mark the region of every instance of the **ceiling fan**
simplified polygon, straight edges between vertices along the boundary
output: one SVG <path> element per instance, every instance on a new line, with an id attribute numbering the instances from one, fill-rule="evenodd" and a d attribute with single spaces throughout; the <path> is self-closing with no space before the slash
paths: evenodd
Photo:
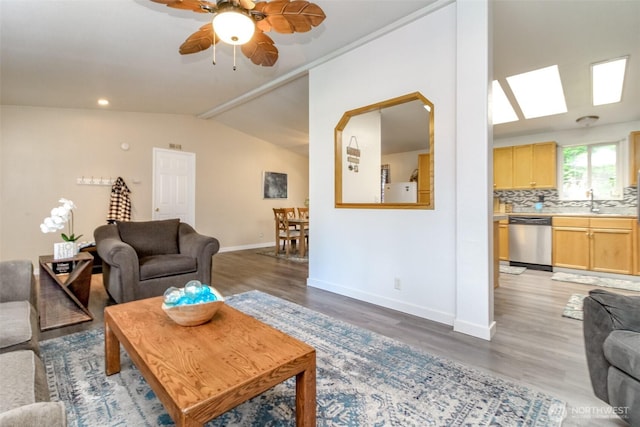
<path id="1" fill-rule="evenodd" d="M 191 54 L 206 50 L 213 45 L 214 49 L 213 62 L 215 66 L 215 47 L 219 40 L 234 46 L 234 71 L 235 67 L 235 46 L 239 44 L 244 55 L 257 65 L 266 66 L 273 66 L 278 58 L 278 51 L 273 40 L 264 33 L 272 30 L 279 33 L 307 32 L 322 23 L 325 18 L 323 10 L 314 3 L 301 0 L 275 0 L 271 2 L 246 0 L 219 0 L 215 1 L 197 0 L 151 0 L 154 2 L 164 4 L 172 8 L 188 10 L 199 13 L 210 13 L 214 15 L 211 23 L 207 23 L 186 39 L 179 49 L 180 54 Z"/>

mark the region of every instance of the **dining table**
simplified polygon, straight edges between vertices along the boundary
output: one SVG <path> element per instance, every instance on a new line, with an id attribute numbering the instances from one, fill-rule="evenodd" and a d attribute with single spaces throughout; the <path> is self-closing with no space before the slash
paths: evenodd
<path id="1" fill-rule="evenodd" d="M 309 224 L 309 218 L 293 218 L 288 220 L 289 225 L 293 225 L 297 228 L 300 233 L 300 242 L 298 246 L 299 254 L 300 257 L 304 257 L 307 249 L 306 246 L 306 237 L 308 236 Z"/>

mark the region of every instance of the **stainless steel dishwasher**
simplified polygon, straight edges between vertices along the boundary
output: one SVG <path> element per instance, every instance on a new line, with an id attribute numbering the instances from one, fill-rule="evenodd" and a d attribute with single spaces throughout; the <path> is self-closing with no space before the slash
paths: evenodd
<path id="1" fill-rule="evenodd" d="M 509 260 L 511 266 L 521 266 L 533 269 L 547 271 L 552 271 L 552 240 L 551 217 L 541 216 L 509 216 Z"/>

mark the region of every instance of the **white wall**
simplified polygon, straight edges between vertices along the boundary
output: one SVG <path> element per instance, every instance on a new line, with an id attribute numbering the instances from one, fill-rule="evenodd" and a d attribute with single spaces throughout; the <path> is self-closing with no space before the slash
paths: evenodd
<path id="1" fill-rule="evenodd" d="M 2 126 L 1 130 L 0 209 L 0 259 L 26 258 L 37 264 L 38 256 L 52 253 L 53 243 L 61 241 L 59 233 L 43 234 L 38 227 L 61 197 L 73 200 L 78 207 L 75 212 L 75 233 L 85 235 L 81 240 L 93 240 L 93 229 L 105 223 L 110 197 L 110 186 L 76 185 L 76 177 L 123 177 L 130 188 L 134 220 L 148 220 L 152 216 L 152 147 L 169 148 L 170 143 L 181 144 L 184 151 L 196 153 L 196 230 L 219 239 L 223 250 L 269 245 L 274 239 L 273 207 L 302 206 L 308 195 L 308 159 L 215 122 L 184 115 L 131 113 L 103 111 L 3 106 L 1 110 Z M 262 174 L 264 170 L 289 173 L 289 198 L 285 200 L 262 200 Z M 129 152 L 119 149 L 122 142 L 130 144 Z"/>
<path id="2" fill-rule="evenodd" d="M 456 224 L 456 191 L 476 193 L 489 200 L 486 111 L 486 84 L 483 109 L 468 108 L 464 114 L 484 115 L 484 138 L 459 142 L 456 138 L 457 120 L 468 119 L 456 115 L 456 63 L 469 53 L 457 53 L 457 9 L 473 2 L 463 2 L 446 6 L 364 46 L 310 71 L 310 191 L 313 225 L 310 238 L 312 242 L 308 285 L 317 287 L 449 324 L 459 319 L 477 328 L 472 334 L 489 338 L 490 319 L 487 312 L 489 281 L 486 265 L 472 284 L 467 279 L 460 285 L 457 276 L 468 277 L 467 271 L 458 271 L 456 242 L 458 233 L 484 234 L 467 261 L 468 265 L 489 264 L 488 216 L 478 215 L 463 224 Z M 419 91 L 435 104 L 435 210 L 401 210 L 335 209 L 334 204 L 334 171 L 333 130 L 345 111 L 409 93 Z M 478 165 L 457 176 L 457 152 L 474 143 L 484 144 L 484 157 L 476 158 Z M 484 293 L 484 300 L 476 301 L 481 308 L 462 313 L 457 309 L 456 295 L 470 293 L 476 298 Z M 486 27 L 478 42 L 486 55 Z M 402 290 L 394 290 L 395 278 L 400 279 Z M 471 25 L 469 37 L 473 39 L 478 28 Z M 478 46 L 472 44 L 462 49 L 477 50 Z M 456 184 L 459 177 L 465 179 L 464 186 Z M 466 66 L 478 65 L 468 60 Z"/>
<path id="3" fill-rule="evenodd" d="M 357 115 L 350 118 L 342 133 L 342 180 L 343 186 L 342 201 L 350 203 L 375 203 L 380 202 L 381 195 L 380 174 L 381 142 L 381 115 L 377 111 L 366 114 Z M 358 172 L 349 169 L 348 157 L 352 157 L 345 152 L 347 147 L 360 149 L 359 163 L 357 164 Z"/>

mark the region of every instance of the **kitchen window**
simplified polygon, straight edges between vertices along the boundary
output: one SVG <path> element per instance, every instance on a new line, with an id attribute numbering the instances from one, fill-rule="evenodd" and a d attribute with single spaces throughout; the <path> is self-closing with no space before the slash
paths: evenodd
<path id="1" fill-rule="evenodd" d="M 566 146 L 561 149 L 560 200 L 584 200 L 589 199 L 589 191 L 593 188 L 593 198 L 599 200 L 622 199 L 621 169 L 620 147 L 618 142 L 612 142 L 584 145 Z"/>

